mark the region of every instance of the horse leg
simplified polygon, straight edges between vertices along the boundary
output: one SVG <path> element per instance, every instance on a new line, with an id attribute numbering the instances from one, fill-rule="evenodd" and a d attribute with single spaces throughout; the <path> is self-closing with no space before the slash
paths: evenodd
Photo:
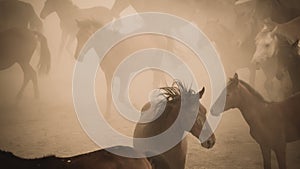
<path id="1" fill-rule="evenodd" d="M 23 64 L 24 63 L 19 63 L 19 64 L 21 67 L 23 71 L 24 75 L 23 82 L 21 88 L 18 93 L 17 95 L 17 99 L 21 99 L 23 95 L 24 90 L 28 83 L 30 79 L 30 70 L 27 68 L 30 67 Z"/>
<path id="2" fill-rule="evenodd" d="M 274 149 L 276 156 L 279 167 L 279 169 L 286 169 L 286 144 L 279 146 Z"/>
<path id="3" fill-rule="evenodd" d="M 60 58 L 62 54 L 65 47 L 67 37 L 68 37 L 66 32 L 64 29 L 62 32 L 59 48 L 58 55 L 59 59 Z"/>
<path id="4" fill-rule="evenodd" d="M 106 89 L 107 87 L 106 96 L 106 109 L 105 114 L 106 114 L 110 115 L 111 113 L 112 100 L 111 85 L 112 76 L 110 76 L 106 73 L 108 72 L 104 72 L 106 80 Z"/>
<path id="5" fill-rule="evenodd" d="M 66 48 L 68 53 L 72 56 L 74 55 L 74 50 L 72 50 L 72 45 L 76 38 L 74 37 L 76 36 L 71 35 L 69 36 L 68 37 L 66 43 Z"/>
<path id="6" fill-rule="evenodd" d="M 260 145 L 261 153 L 262 151 L 263 161 L 264 169 L 271 169 L 271 150 L 270 148 L 263 145 Z"/>
<path id="7" fill-rule="evenodd" d="M 38 84 L 37 75 L 36 71 L 33 69 L 31 65 L 29 65 L 29 67 L 31 78 L 33 84 L 34 94 L 36 99 L 38 99 L 40 95 L 39 90 Z"/>

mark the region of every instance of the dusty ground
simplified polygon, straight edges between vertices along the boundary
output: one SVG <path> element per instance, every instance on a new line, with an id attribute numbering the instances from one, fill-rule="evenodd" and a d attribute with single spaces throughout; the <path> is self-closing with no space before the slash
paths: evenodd
<path id="1" fill-rule="evenodd" d="M 44 85 L 48 82 L 56 78 L 45 79 L 41 78 L 42 90 L 42 95 L 40 100 L 36 100 L 32 99 L 31 86 L 27 89 L 24 97 L 19 103 L 15 103 L 13 96 L 19 87 L 20 79 L 9 76 L 20 71 L 16 66 L 6 72 L 1 72 L 0 80 L 3 85 L 0 90 L 1 95 L 6 97 L 1 97 L 0 114 L 0 146 L 2 150 L 10 151 L 19 156 L 27 158 L 39 157 L 52 154 L 59 156 L 70 156 L 87 152 L 99 149 L 97 145 L 92 142 L 82 129 L 79 123 L 73 108 L 71 93 L 71 88 L 64 87 L 64 92 L 70 93 L 63 95 L 59 83 L 49 85 Z M 223 169 L 231 168 L 242 169 L 253 169 L 262 168 L 262 161 L 259 147 L 249 135 L 249 131 L 248 127 L 240 114 L 238 110 L 232 110 L 225 113 L 215 133 L 217 138 L 217 142 L 213 149 L 209 150 L 202 148 L 197 140 L 189 135 L 189 145 L 186 169 Z M 289 145 L 288 146 L 287 154 L 288 168 L 293 169 L 298 169 L 300 166 L 300 141 Z M 121 131 L 130 135 L 132 131 L 132 126 L 124 126 L 115 119 L 113 119 L 114 126 Z M 59 82 L 62 84 L 69 82 L 70 78 L 62 78 Z M 16 82 L 14 86 L 10 86 L 9 79 Z M 273 165 L 276 165 L 275 157 L 273 154 L 272 159 Z M 45 89 L 46 86 L 50 88 Z"/>

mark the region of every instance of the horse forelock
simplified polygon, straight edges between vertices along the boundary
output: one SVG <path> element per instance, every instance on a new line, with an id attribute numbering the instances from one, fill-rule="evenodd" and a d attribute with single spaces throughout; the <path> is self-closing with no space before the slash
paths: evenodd
<path id="1" fill-rule="evenodd" d="M 257 34 L 255 38 L 255 40 L 256 44 L 257 44 L 262 41 L 265 41 L 268 36 L 271 32 L 271 30 L 267 28 L 263 28 L 265 29 L 261 29 L 263 30 Z"/>

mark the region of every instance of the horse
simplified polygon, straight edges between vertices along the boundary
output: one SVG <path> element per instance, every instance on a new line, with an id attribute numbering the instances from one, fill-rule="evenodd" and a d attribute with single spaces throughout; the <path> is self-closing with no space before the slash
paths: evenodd
<path id="1" fill-rule="evenodd" d="M 105 24 L 113 20 L 113 17 L 109 9 L 105 7 L 96 7 L 84 9 L 82 9 L 73 4 L 71 0 L 46 0 L 44 4 L 44 6 L 40 14 L 40 18 L 44 19 L 51 14 L 51 13 L 56 12 L 60 20 L 60 25 L 62 32 L 62 34 L 59 47 L 59 55 L 61 55 L 63 50 L 67 47 L 68 48 L 75 39 L 76 34 L 78 31 L 76 20 L 95 20 L 103 24 Z"/>
<path id="2" fill-rule="evenodd" d="M 128 42 L 120 43 L 118 47 L 113 52 L 106 55 L 100 65 L 101 68 L 104 73 L 106 81 L 106 86 L 110 87 L 112 83 L 112 78 L 114 75 L 115 70 L 124 57 L 127 56 L 133 52 L 143 49 L 151 47 L 152 48 L 157 48 L 170 49 L 171 47 L 168 42 L 168 39 L 164 37 L 160 38 L 153 35 L 146 35 L 144 36 L 140 36 L 129 38 L 130 44 Z M 89 38 L 98 30 L 104 25 L 94 20 L 76 20 L 79 30 L 76 35 L 77 43 L 78 41 L 76 48 L 74 56 L 76 60 L 80 60 L 79 55 L 82 48 Z M 112 100 L 111 95 L 111 90 L 108 87 L 106 97 L 107 104 L 106 112 L 110 113 L 111 111 Z M 160 75 L 160 74 L 153 72 L 153 86 L 157 87 L 165 78 Z M 120 78 L 120 83 L 124 83 L 127 79 Z M 121 96 L 120 98 L 122 99 L 127 96 Z M 161 60 L 156 60 L 157 62 L 161 62 Z M 120 93 L 125 94 L 122 90 Z M 131 45 L 135 43 L 137 45 Z"/>
<path id="3" fill-rule="evenodd" d="M 30 159 L 26 159 L 18 157 L 9 152 L 1 151 L 0 150 L 1 168 L 6 169 L 41 169 L 39 168 L 46 169 L 129 169 L 127 168 L 134 169 L 169 169 L 167 165 L 166 168 L 157 168 L 151 166 L 156 164 L 152 164 L 147 158 L 130 158 L 117 155 L 110 152 L 111 149 L 114 149 L 114 151 L 126 151 L 137 155 L 141 154 L 134 149 L 130 147 L 122 146 L 114 146 L 116 147 L 111 147 L 87 153 L 69 157 L 65 157 L 47 156 L 40 158 Z"/>
<path id="4" fill-rule="evenodd" d="M 269 18 L 276 22 L 280 23 L 284 23 L 299 16 L 300 16 L 300 11 L 299 13 L 300 8 L 300 4 L 298 0 L 257 0 L 256 3 L 254 15 L 255 19 L 260 21 L 261 22 L 261 24 L 264 19 Z"/>
<path id="5" fill-rule="evenodd" d="M 163 96 L 163 99 L 155 100 L 158 98 L 154 96 L 152 100 L 144 105 L 141 111 L 141 115 L 140 122 L 137 123 L 134 132 L 134 138 L 145 138 L 152 137 L 165 132 L 168 128 L 172 126 L 176 118 L 180 118 L 178 126 L 173 130 L 172 136 L 176 135 L 182 139 L 178 144 L 173 147 L 160 155 L 164 158 L 169 165 L 171 169 L 184 169 L 185 165 L 186 156 L 187 150 L 187 141 L 185 137 L 183 138 L 185 132 L 189 132 L 194 136 L 199 139 L 200 132 L 212 133 L 211 129 L 209 125 L 204 125 L 206 118 L 206 110 L 204 106 L 199 101 L 204 93 L 205 89 L 204 86 L 201 91 L 197 92 L 184 86 L 180 81 L 176 80 L 171 87 L 165 87 L 159 88 L 160 94 L 158 94 L 158 97 Z M 214 146 L 216 139 L 214 134 L 211 134 L 210 137 L 201 144 L 204 147 L 208 149 L 212 148 Z M 158 143 L 154 141 L 155 142 L 147 143 L 147 150 L 155 152 L 158 151 L 155 149 Z M 147 123 L 142 122 L 143 119 L 155 116 L 160 113 L 161 113 L 159 117 L 152 121 Z M 133 144 L 136 149 L 140 150 L 143 143 L 137 142 L 134 139 Z M 187 129 L 186 124 L 193 121 L 193 125 L 191 129 Z M 181 108 L 183 115 L 182 119 L 179 114 Z M 192 114 L 196 113 L 196 116 L 192 115 Z M 161 142 L 165 142 L 162 139 Z M 143 149 L 143 151 L 148 151 Z"/>
<path id="6" fill-rule="evenodd" d="M 29 29 L 37 31 L 42 32 L 42 26 L 43 28 L 42 22 L 37 15 L 34 10 L 31 4 L 17 0 L 3 0 L 5 1 L 0 1 L 0 31 L 6 30 L 10 28 L 16 27 L 23 28 L 29 28 Z"/>
<path id="7" fill-rule="evenodd" d="M 24 28 L 13 28 L 0 32 L 0 61 L 1 59 L 0 66 L 0 70 L 4 70 L 10 67 L 16 63 L 20 65 L 24 73 L 24 78 L 23 83 L 20 90 L 17 95 L 17 98 L 21 98 L 24 90 L 30 80 L 33 82 L 34 93 L 36 98 L 40 97 L 39 96 L 38 82 L 36 72 L 30 64 L 30 61 L 34 52 L 38 45 L 39 41 L 41 45 L 40 50 L 40 58 L 38 66 L 39 72 L 40 73 L 48 74 L 50 67 L 50 52 L 48 48 L 47 41 L 44 35 L 36 31 L 32 31 L 28 29 Z"/>
<path id="8" fill-rule="evenodd" d="M 226 87 L 222 92 L 220 97 L 216 101 L 211 108 L 212 115 L 217 116 L 221 114 L 224 111 L 235 108 L 239 109 L 250 128 L 250 134 L 252 137 L 260 146 L 263 158 L 264 165 L 264 169 L 271 169 L 271 149 L 275 152 L 280 169 L 286 169 L 286 144 L 300 139 L 300 98 L 300 92 L 280 102 L 271 102 L 267 101 L 254 89 L 248 84 L 238 78 L 238 74 L 235 74 L 233 78 L 230 79 Z M 226 97 L 224 110 L 221 106 L 225 96 Z"/>
<path id="9" fill-rule="evenodd" d="M 252 58 L 252 62 L 263 70 L 267 78 L 265 83 L 265 87 L 269 95 L 273 92 L 272 87 L 272 79 L 275 77 L 280 80 L 282 79 L 282 74 L 286 69 L 288 73 L 292 82 L 292 87 L 291 91 L 286 93 L 295 93 L 300 91 L 300 80 L 298 74 L 300 73 L 299 69 L 300 63 L 298 52 L 298 39 L 300 39 L 300 33 L 297 31 L 300 27 L 300 16 L 286 23 L 282 24 L 278 24 L 274 22 L 265 25 L 261 32 L 257 34 L 256 39 L 256 50 Z"/>

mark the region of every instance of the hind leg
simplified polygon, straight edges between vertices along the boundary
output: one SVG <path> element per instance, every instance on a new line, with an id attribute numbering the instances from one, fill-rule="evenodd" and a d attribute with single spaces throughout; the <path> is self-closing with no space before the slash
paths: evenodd
<path id="1" fill-rule="evenodd" d="M 24 73 L 23 83 L 22 84 L 21 88 L 18 93 L 17 95 L 17 99 L 21 99 L 23 95 L 24 90 L 28 83 L 30 79 L 30 74 L 28 69 L 27 66 L 25 66 L 21 64 L 20 65 Z"/>
<path id="2" fill-rule="evenodd" d="M 66 45 L 66 42 L 68 37 L 67 32 L 63 30 L 62 33 L 59 47 L 58 54 L 59 60 L 61 58 Z"/>
<path id="3" fill-rule="evenodd" d="M 20 64 L 22 69 L 24 73 L 24 78 L 22 86 L 19 92 L 18 93 L 17 98 L 20 99 L 22 97 L 24 90 L 27 85 L 30 79 L 31 81 L 32 79 L 33 84 L 34 92 L 36 98 L 39 98 L 39 91 L 38 87 L 37 76 L 35 71 L 29 63 L 25 65 L 24 64 Z"/>
<path id="4" fill-rule="evenodd" d="M 36 99 L 38 99 L 40 96 L 38 84 L 37 75 L 36 71 L 31 67 L 33 66 L 30 66 L 29 70 L 30 68 L 31 78 L 33 84 L 34 94 Z"/>

